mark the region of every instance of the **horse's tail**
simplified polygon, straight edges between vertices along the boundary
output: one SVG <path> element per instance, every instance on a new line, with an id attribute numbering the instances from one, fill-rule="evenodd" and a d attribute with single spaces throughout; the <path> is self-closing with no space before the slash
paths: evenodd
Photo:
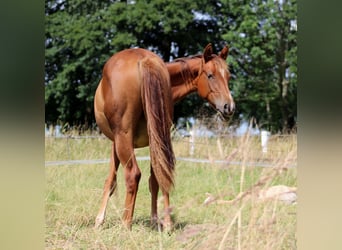
<path id="1" fill-rule="evenodd" d="M 161 59 L 156 57 L 154 58 L 149 57 L 141 60 L 138 67 L 140 76 L 141 86 L 141 92 L 143 107 L 147 123 L 147 130 L 149 138 L 150 152 L 152 169 L 159 185 L 163 191 L 169 192 L 174 183 L 174 177 L 175 159 L 171 142 L 170 128 L 172 124 L 173 108 L 170 80 L 169 74 L 164 63 Z"/>

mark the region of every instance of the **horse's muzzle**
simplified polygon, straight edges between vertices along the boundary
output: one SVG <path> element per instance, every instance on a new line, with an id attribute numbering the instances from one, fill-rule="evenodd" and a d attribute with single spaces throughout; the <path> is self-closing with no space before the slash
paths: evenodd
<path id="1" fill-rule="evenodd" d="M 223 107 L 223 110 L 220 112 L 225 119 L 229 119 L 234 113 L 235 109 L 235 103 L 233 102 L 229 103 L 231 104 L 226 103 Z"/>

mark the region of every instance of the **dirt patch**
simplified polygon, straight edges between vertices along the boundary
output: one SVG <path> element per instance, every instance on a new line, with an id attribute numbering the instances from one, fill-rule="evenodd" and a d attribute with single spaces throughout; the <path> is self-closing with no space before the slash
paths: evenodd
<path id="1" fill-rule="evenodd" d="M 224 227 L 213 224 L 199 224 L 197 225 L 187 225 L 181 233 L 176 236 L 176 240 L 186 245 L 191 248 L 212 250 L 217 249 L 218 245 L 222 239 L 222 232 L 224 231 Z M 233 249 L 228 247 L 228 248 L 225 245 L 225 249 Z"/>

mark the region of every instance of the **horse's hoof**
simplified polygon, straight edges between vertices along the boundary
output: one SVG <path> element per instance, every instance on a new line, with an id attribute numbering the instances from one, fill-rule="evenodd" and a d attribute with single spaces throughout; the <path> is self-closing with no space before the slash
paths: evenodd
<path id="1" fill-rule="evenodd" d="M 123 224 L 124 228 L 128 230 L 128 231 L 132 231 L 132 223 L 124 222 Z"/>
<path id="2" fill-rule="evenodd" d="M 173 229 L 173 226 L 171 222 L 163 222 L 162 226 L 163 228 L 163 232 L 168 233 L 170 235 Z"/>
<path id="3" fill-rule="evenodd" d="M 99 229 L 103 224 L 104 223 L 104 219 L 102 218 L 96 218 L 95 223 L 94 229 L 95 227 L 95 229 Z"/>
<path id="4" fill-rule="evenodd" d="M 160 221 L 158 217 L 156 216 L 152 216 L 150 222 L 151 228 L 156 230 L 161 229 L 161 225 L 162 226 Z"/>

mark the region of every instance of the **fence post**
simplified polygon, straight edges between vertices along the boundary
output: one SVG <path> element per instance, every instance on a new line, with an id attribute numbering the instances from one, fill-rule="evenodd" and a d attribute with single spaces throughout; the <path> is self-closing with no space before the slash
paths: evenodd
<path id="1" fill-rule="evenodd" d="M 194 132 L 192 129 L 189 133 L 190 134 L 189 141 L 189 152 L 190 156 L 193 156 L 194 152 L 194 148 L 195 146 L 194 142 L 195 138 L 193 137 L 195 137 Z"/>
<path id="2" fill-rule="evenodd" d="M 57 137 L 61 137 L 62 135 L 61 130 L 61 126 L 60 125 L 56 125 L 55 128 L 55 136 Z"/>
<path id="3" fill-rule="evenodd" d="M 263 153 L 267 153 L 267 145 L 269 137 L 269 133 L 270 134 L 268 131 L 262 130 L 261 133 L 261 141 L 262 151 Z"/>

